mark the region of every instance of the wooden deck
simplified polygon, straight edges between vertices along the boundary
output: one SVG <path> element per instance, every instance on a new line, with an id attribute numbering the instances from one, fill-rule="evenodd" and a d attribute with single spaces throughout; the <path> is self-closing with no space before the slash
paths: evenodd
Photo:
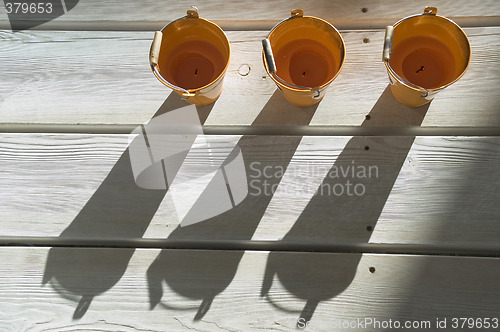
<path id="1" fill-rule="evenodd" d="M 233 49 L 222 95 L 215 104 L 197 108 L 205 133 L 220 141 L 220 154 L 237 142 L 250 178 L 257 168 L 276 171 L 268 182 L 277 190 L 265 195 L 263 186 L 249 186 L 250 195 L 235 208 L 201 223 L 181 228 L 170 191 L 141 189 L 134 183 L 128 149 L 134 127 L 186 104 L 153 77 L 147 59 L 154 30 L 183 15 L 191 4 L 168 1 L 82 1 L 68 13 L 35 29 L 12 33 L 5 10 L 0 11 L 0 91 L 0 331 L 290 331 L 305 327 L 305 331 L 337 331 L 340 323 L 369 319 L 384 324 L 390 320 L 430 326 L 433 331 L 444 318 L 452 331 L 454 318 L 500 319 L 500 93 L 500 3 L 496 1 L 411 1 L 392 6 L 378 1 L 292 1 L 258 2 L 213 0 L 198 4 L 200 16 L 217 22 L 225 29 Z M 414 109 L 401 105 L 392 97 L 381 55 L 385 26 L 407 16 L 421 13 L 426 5 L 436 6 L 439 14 L 453 19 L 463 27 L 473 48 L 470 68 L 460 80 L 437 95 L 429 105 Z M 347 48 L 345 67 L 317 106 L 301 108 L 288 104 L 262 66 L 261 41 L 270 28 L 294 8 L 302 8 L 306 14 L 325 18 L 340 29 Z M 333 187 L 330 171 L 352 165 L 377 168 L 377 176 L 358 179 L 367 190 L 362 196 L 315 194 L 320 187 Z M 184 163 L 205 166 L 196 156 L 200 152 L 194 146 Z M 392 328 L 369 325 L 350 330 L 386 331 Z"/>

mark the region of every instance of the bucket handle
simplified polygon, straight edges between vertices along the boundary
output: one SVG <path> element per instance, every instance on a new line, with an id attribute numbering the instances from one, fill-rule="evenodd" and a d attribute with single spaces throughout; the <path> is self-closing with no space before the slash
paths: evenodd
<path id="1" fill-rule="evenodd" d="M 431 15 L 436 16 L 437 14 L 437 9 L 438 8 L 429 6 L 425 8 L 424 11 L 423 15 Z"/>
<path id="2" fill-rule="evenodd" d="M 418 89 L 421 93 L 421 97 L 425 98 L 430 94 L 426 89 L 416 85 L 403 79 L 393 70 L 389 64 L 391 57 L 394 30 L 394 26 L 387 26 L 385 31 L 384 44 L 383 52 L 382 57 L 382 61 L 386 62 L 388 70 L 396 77 L 401 81 L 413 88 Z M 424 14 L 427 14 L 427 9 L 431 9 L 428 14 L 436 13 L 437 11 L 435 7 L 426 7 Z"/>
<path id="3" fill-rule="evenodd" d="M 149 60 L 152 70 L 157 79 L 165 85 L 174 90 L 178 90 L 182 91 L 181 99 L 186 100 L 191 97 L 196 95 L 181 87 L 174 85 L 163 78 L 160 74 L 158 70 L 159 55 L 162 41 L 163 35 L 162 31 L 156 31 L 150 51 Z M 190 10 L 187 11 L 187 15 L 185 17 L 195 18 L 199 18 L 198 10 L 196 6 L 192 6 Z"/>
<path id="4" fill-rule="evenodd" d="M 320 97 L 321 93 L 319 87 L 315 88 L 302 86 L 293 84 L 286 81 L 279 77 L 276 73 L 276 66 L 272 49 L 269 39 L 267 37 L 262 41 L 264 53 L 266 61 L 270 74 L 276 79 L 285 85 L 295 88 L 299 89 L 312 91 L 316 90 L 316 94 L 312 97 L 316 99 Z"/>
<path id="5" fill-rule="evenodd" d="M 392 46 L 394 27 L 392 26 L 387 26 L 385 32 L 384 42 L 384 46 L 382 60 L 388 63 L 391 57 Z"/>
<path id="6" fill-rule="evenodd" d="M 191 9 L 187 10 L 187 14 L 186 17 L 199 18 L 198 9 L 196 6 L 191 6 Z"/>

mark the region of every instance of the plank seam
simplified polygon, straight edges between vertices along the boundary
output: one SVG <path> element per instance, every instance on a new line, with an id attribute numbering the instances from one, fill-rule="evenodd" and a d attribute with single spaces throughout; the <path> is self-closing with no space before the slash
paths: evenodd
<path id="1" fill-rule="evenodd" d="M 161 29 L 164 25 L 169 23 L 172 20 L 158 21 L 119 21 L 105 20 L 83 21 L 74 21 L 54 20 L 35 27 L 29 30 L 56 31 L 152 31 Z M 401 16 L 392 18 L 352 19 L 338 19 L 326 18 L 324 19 L 333 24 L 338 30 L 363 30 L 384 29 L 386 25 L 391 25 L 400 20 Z M 211 20 L 220 26 L 224 31 L 269 31 L 280 20 Z M 491 27 L 500 26 L 500 16 L 450 16 L 449 18 L 454 21 L 463 28 L 476 27 Z M 11 28 L 9 21 L 5 20 L 0 20 L 0 29 L 5 30 L 10 30 Z M 29 19 L 25 22 L 29 24 Z"/>
<path id="2" fill-rule="evenodd" d="M 266 125 L 258 126 L 230 125 L 226 126 L 216 125 L 202 125 L 204 135 L 242 135 L 265 136 L 500 136 L 500 127 L 432 127 L 410 126 L 331 126 L 309 125 L 304 126 L 288 125 Z M 60 124 L 0 124 L 0 133 L 49 134 L 101 134 L 105 135 L 122 134 L 131 134 L 134 129 L 140 125 L 82 125 Z"/>
<path id="3" fill-rule="evenodd" d="M 491 257 L 500 258 L 500 248 L 491 246 L 469 247 L 461 247 L 450 245 L 395 244 L 365 243 L 343 243 L 339 242 L 309 243 L 292 242 L 282 243 L 278 241 L 238 240 L 205 241 L 197 240 L 142 239 L 132 240 L 107 239 L 99 240 L 91 240 L 50 237 L 43 238 L 39 237 L 0 237 L 0 247 L 52 247 L 75 248 L 142 249 L 200 250 L 229 251 L 263 251 L 325 253 L 381 254 L 408 255 L 422 255 L 472 257 Z"/>

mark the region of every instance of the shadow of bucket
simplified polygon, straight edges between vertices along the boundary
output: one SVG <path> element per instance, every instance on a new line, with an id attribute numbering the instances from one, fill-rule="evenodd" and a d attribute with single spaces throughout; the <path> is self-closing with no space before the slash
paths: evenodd
<path id="1" fill-rule="evenodd" d="M 460 79 L 469 66 L 471 50 L 468 39 L 464 31 L 454 22 L 444 17 L 436 15 L 438 10 L 434 7 L 426 7 L 423 14 L 409 16 L 386 28 L 383 56 L 383 60 L 387 69 L 391 83 L 391 89 L 394 96 L 399 102 L 411 107 L 416 107 L 428 103 L 434 98 L 435 94 Z"/>
<path id="2" fill-rule="evenodd" d="M 196 7 L 187 11 L 187 15 L 171 22 L 156 33 L 150 51 L 150 64 L 154 74 L 160 82 L 172 89 L 191 105 L 202 106 L 212 103 L 218 98 L 222 91 L 223 79 L 229 63 L 230 53 L 230 46 L 227 37 L 221 28 L 214 23 L 199 17 Z"/>
<path id="3" fill-rule="evenodd" d="M 345 60 L 345 45 L 343 39 L 337 29 L 325 20 L 310 16 L 303 16 L 303 11 L 299 9 L 291 11 L 291 16 L 277 24 L 263 41 L 263 60 L 265 69 L 289 102 L 298 106 L 308 106 L 318 103 L 324 97 L 327 87 L 337 76 L 340 72 Z"/>

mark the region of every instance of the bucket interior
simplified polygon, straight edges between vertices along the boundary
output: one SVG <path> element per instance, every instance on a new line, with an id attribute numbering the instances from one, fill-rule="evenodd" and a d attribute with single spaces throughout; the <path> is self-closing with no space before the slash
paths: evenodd
<path id="1" fill-rule="evenodd" d="M 467 38 L 461 29 L 451 21 L 441 17 L 430 15 L 420 15 L 403 20 L 395 26 L 391 58 L 389 64 L 392 68 L 401 78 L 418 86 L 428 89 L 436 89 L 447 85 L 458 79 L 466 70 L 469 62 L 470 48 Z"/>
<path id="2" fill-rule="evenodd" d="M 284 22 L 279 25 L 270 33 L 269 38 L 272 47 L 276 65 L 276 74 L 284 80 L 301 86 L 312 87 L 324 86 L 332 81 L 341 69 L 344 59 L 344 45 L 341 36 L 331 25 L 318 19 L 310 17 L 297 17 Z"/>
<path id="3" fill-rule="evenodd" d="M 163 29 L 163 36 L 159 54 L 158 69 L 161 76 L 171 83 L 175 85 L 191 91 L 208 85 L 217 79 L 224 71 L 228 63 L 230 54 L 229 43 L 224 33 L 214 24 L 202 19 L 196 18 L 183 18 L 170 24 Z"/>

